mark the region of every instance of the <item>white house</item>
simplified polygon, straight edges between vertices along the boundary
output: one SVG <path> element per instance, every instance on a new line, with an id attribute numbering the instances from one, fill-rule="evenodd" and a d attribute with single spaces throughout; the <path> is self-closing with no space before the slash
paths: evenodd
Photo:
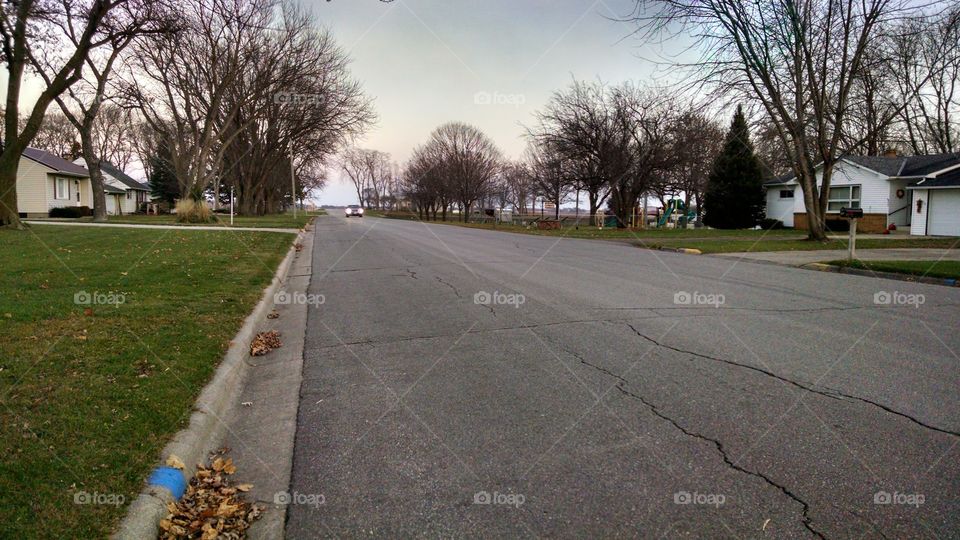
<path id="1" fill-rule="evenodd" d="M 18 169 L 16 187 L 19 213 L 20 217 L 47 217 L 52 208 L 71 206 L 83 206 L 92 207 L 92 193 L 90 181 L 86 169 L 45 151 L 28 147 L 21 156 Z"/>
<path id="2" fill-rule="evenodd" d="M 841 207 L 862 208 L 865 213 L 858 226 L 860 231 L 879 233 L 894 225 L 898 228 L 909 228 L 910 234 L 960 236 L 960 153 L 919 156 L 898 156 L 893 151 L 881 156 L 849 156 L 836 163 L 831 183 L 827 212 L 838 217 Z M 792 173 L 766 182 L 766 217 L 783 221 L 784 226 L 807 229 L 807 218 L 801 189 Z M 822 185 L 821 172 L 818 166 L 818 185 Z"/>
<path id="3" fill-rule="evenodd" d="M 103 161 L 100 167 L 104 182 L 104 189 L 106 196 L 106 210 L 108 215 L 119 215 L 136 213 L 140 208 L 141 203 L 150 201 L 150 187 L 132 178 L 111 163 Z M 84 166 L 86 161 L 79 157 L 73 164 Z"/>

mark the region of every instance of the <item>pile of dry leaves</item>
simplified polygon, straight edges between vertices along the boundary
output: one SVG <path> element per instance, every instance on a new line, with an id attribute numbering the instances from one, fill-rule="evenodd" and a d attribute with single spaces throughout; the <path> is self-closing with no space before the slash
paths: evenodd
<path id="1" fill-rule="evenodd" d="M 227 449 L 222 449 L 216 456 L 209 468 L 198 464 L 196 475 L 192 478 L 183 497 L 176 503 L 168 503 L 168 516 L 160 522 L 159 538 L 163 540 L 172 539 L 197 539 L 210 540 L 218 538 L 244 538 L 247 530 L 254 521 L 260 517 L 263 509 L 244 500 L 243 494 L 252 488 L 251 484 L 232 485 L 226 477 L 237 470 L 230 458 L 223 459 L 222 455 Z"/>
<path id="2" fill-rule="evenodd" d="M 257 334 L 251 344 L 250 354 L 253 356 L 261 356 L 266 354 L 272 350 L 272 349 L 279 348 L 282 344 L 280 340 L 280 334 L 276 331 L 261 332 Z"/>

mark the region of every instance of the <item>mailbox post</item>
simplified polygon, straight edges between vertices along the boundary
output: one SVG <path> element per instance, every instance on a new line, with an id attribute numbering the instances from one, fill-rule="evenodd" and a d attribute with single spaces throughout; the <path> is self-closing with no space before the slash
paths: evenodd
<path id="1" fill-rule="evenodd" d="M 840 216 L 846 218 L 850 219 L 848 247 L 848 261 L 852 262 L 855 258 L 855 252 L 856 236 L 858 219 L 863 217 L 863 212 L 862 208 L 844 208 L 846 207 L 840 209 Z"/>

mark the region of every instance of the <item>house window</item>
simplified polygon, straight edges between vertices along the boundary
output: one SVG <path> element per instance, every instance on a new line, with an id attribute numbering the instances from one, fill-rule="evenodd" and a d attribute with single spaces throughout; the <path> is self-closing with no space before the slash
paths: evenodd
<path id="1" fill-rule="evenodd" d="M 60 200 L 70 200 L 69 187 L 69 180 L 64 178 L 55 178 L 55 199 Z"/>
<path id="2" fill-rule="evenodd" d="M 793 199 L 794 197 L 794 190 L 780 190 L 779 194 L 779 198 L 782 199 Z"/>
<path id="3" fill-rule="evenodd" d="M 857 185 L 848 186 L 831 187 L 829 195 L 827 212 L 839 212 L 841 208 L 860 208 L 861 190 L 861 186 Z"/>
<path id="4" fill-rule="evenodd" d="M 126 199 L 129 200 L 131 199 L 131 195 L 130 191 L 127 191 L 126 194 Z"/>

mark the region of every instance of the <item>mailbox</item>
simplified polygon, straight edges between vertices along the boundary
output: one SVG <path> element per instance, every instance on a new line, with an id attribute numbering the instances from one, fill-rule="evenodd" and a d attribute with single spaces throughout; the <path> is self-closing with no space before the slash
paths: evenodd
<path id="1" fill-rule="evenodd" d="M 862 208 L 844 208 L 846 207 L 840 209 L 840 216 L 844 218 L 849 218 L 854 219 L 863 217 L 864 213 Z"/>

